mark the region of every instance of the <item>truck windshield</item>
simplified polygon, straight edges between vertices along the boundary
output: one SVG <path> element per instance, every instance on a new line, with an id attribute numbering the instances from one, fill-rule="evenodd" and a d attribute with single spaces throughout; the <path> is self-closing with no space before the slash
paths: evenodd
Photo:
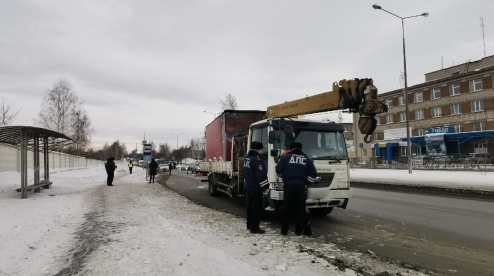
<path id="1" fill-rule="evenodd" d="M 348 157 L 345 140 L 343 132 L 327 132 L 308 130 L 295 130 L 293 137 L 287 136 L 281 138 L 281 143 L 275 143 L 275 148 L 281 146 L 281 150 L 287 150 L 292 142 L 300 142 L 303 146 L 302 150 L 306 155 L 315 160 L 328 160 L 332 159 L 335 160 L 348 159 Z"/>

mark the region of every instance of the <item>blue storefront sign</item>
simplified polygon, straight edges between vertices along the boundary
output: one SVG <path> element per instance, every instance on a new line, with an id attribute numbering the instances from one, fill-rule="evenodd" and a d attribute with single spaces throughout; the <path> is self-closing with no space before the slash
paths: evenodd
<path id="1" fill-rule="evenodd" d="M 454 131 L 453 127 L 438 127 L 434 128 L 429 128 L 428 132 L 429 134 L 440 133 L 454 133 Z"/>
<path id="2" fill-rule="evenodd" d="M 144 144 L 143 147 L 143 160 L 146 161 L 151 161 L 151 159 L 152 145 L 150 144 Z"/>

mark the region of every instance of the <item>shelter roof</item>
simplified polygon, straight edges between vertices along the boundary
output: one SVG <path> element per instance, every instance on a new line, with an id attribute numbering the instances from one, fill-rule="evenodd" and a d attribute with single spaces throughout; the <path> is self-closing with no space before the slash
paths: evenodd
<path id="1" fill-rule="evenodd" d="M 0 143 L 10 144 L 16 146 L 20 144 L 21 138 L 21 130 L 27 130 L 29 134 L 29 139 L 35 139 L 36 134 L 41 138 L 51 138 L 48 143 L 52 144 L 55 143 L 55 139 L 61 139 L 67 141 L 73 141 L 73 139 L 63 134 L 49 129 L 37 127 L 29 126 L 0 126 Z"/>

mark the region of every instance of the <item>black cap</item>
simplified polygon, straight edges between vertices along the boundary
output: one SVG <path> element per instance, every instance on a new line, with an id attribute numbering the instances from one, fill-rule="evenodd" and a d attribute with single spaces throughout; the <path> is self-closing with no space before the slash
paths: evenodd
<path id="1" fill-rule="evenodd" d="M 256 150 L 262 150 L 263 148 L 263 144 L 261 142 L 253 141 L 251 144 L 251 149 Z"/>
<path id="2" fill-rule="evenodd" d="M 291 142 L 290 149 L 291 150 L 292 150 L 296 148 L 302 150 L 302 144 L 298 142 L 293 142 L 292 144 Z"/>

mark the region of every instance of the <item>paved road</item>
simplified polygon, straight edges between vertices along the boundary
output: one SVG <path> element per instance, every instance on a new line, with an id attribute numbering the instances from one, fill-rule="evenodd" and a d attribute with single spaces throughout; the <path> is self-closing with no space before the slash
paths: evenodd
<path id="1" fill-rule="evenodd" d="M 471 200 L 364 189 L 354 189 L 356 198 L 351 200 L 347 210 L 336 209 L 327 217 L 311 217 L 314 237 L 322 237 L 344 248 L 366 252 L 370 250 L 382 258 L 394 262 L 401 262 L 408 266 L 426 268 L 445 275 L 494 275 L 494 202 Z M 213 198 L 209 196 L 206 183 L 182 172 L 179 176 L 174 176 L 168 184 L 170 188 L 199 203 L 242 216 L 244 215 L 244 208 L 241 199 L 233 199 L 223 196 Z M 277 224 L 279 220 L 276 216 L 268 219 Z"/>

